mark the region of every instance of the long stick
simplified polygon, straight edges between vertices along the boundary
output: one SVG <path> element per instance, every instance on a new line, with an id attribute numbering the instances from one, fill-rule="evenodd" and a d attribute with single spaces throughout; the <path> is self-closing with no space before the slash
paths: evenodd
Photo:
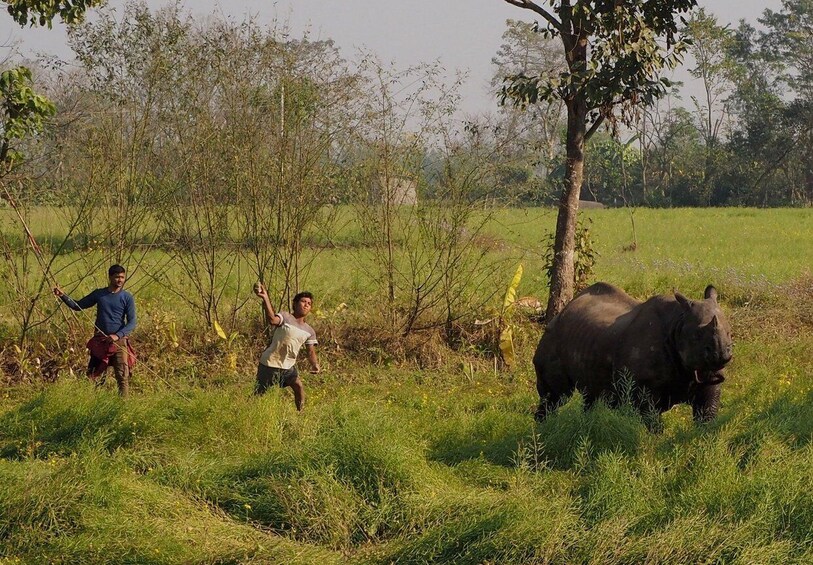
<path id="1" fill-rule="evenodd" d="M 56 285 L 56 280 L 52 273 L 45 267 L 42 251 L 29 227 L 7 187 L 5 183 L 1 183 L 3 188 L 4 197 L 9 203 L 15 212 L 19 220 L 25 231 L 29 243 L 33 249 L 38 262 L 43 270 L 46 278 L 50 276 L 52 282 Z"/>
<path id="2" fill-rule="evenodd" d="M 2 185 L 5 198 L 12 207 L 25 231 L 29 243 L 34 251 L 37 261 L 47 280 L 49 276 L 55 286 L 59 286 L 55 277 L 49 268 L 45 263 L 41 248 L 38 244 L 25 219 L 9 191 L 5 183 L 0 183 Z M 70 325 L 66 314 L 60 309 L 66 324 Z"/>
<path id="3" fill-rule="evenodd" d="M 33 249 L 38 262 L 46 277 L 50 277 L 55 286 L 59 286 L 54 276 L 45 265 L 41 249 L 36 240 L 28 225 L 11 195 L 5 183 L 0 183 L 2 185 L 5 198 L 13 208 L 19 219 L 26 233 L 29 243 Z M 155 372 L 148 369 L 147 370 L 156 376 L 187 401 L 191 399 L 170 384 L 168 380 L 159 375 Z M 94 322 L 93 323 L 95 330 L 103 334 L 105 333 Z M 127 346 L 122 348 L 129 358 L 131 356 Z M 121 348 L 116 342 L 112 342 L 115 347 Z M 80 311 L 85 312 L 82 308 Z"/>

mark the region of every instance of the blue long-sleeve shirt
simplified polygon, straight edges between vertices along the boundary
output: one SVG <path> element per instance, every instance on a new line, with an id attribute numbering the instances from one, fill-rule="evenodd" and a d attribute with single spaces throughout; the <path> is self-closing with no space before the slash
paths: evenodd
<path id="1" fill-rule="evenodd" d="M 120 338 L 130 334 L 136 326 L 136 314 L 134 298 L 130 293 L 124 290 L 114 293 L 107 288 L 101 288 L 95 290 L 77 302 L 65 294 L 61 297 L 62 301 L 72 309 L 77 311 L 86 309 L 95 305 L 97 309 L 95 324 L 96 328 L 107 335 L 117 334 Z"/>

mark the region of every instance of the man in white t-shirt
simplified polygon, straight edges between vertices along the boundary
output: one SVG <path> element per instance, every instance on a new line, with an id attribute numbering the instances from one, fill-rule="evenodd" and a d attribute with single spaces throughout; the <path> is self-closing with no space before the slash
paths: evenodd
<path id="1" fill-rule="evenodd" d="M 315 347 L 318 342 L 314 329 L 303 320 L 310 313 L 313 303 L 313 295 L 309 292 L 301 292 L 295 295 L 292 302 L 292 313 L 282 311 L 276 314 L 264 286 L 258 283 L 255 287 L 255 294 L 262 299 L 267 321 L 274 329 L 271 342 L 261 355 L 258 367 L 255 394 L 264 394 L 270 386 L 276 385 L 282 387 L 290 386 L 294 394 L 294 399 L 297 410 L 302 411 L 304 404 L 304 388 L 295 365 L 297 357 L 302 345 L 306 346 L 312 374 L 319 373 L 320 369 Z"/>

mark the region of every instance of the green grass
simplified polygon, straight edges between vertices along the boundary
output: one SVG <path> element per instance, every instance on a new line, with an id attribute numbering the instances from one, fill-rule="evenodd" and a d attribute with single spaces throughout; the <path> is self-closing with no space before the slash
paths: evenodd
<path id="1" fill-rule="evenodd" d="M 530 358 L 540 330 L 529 323 L 516 322 L 518 364 L 514 370 L 497 372 L 476 355 L 460 367 L 461 354 L 450 352 L 429 370 L 395 363 L 382 351 L 379 364 L 364 364 L 346 354 L 323 349 L 324 374 L 306 377 L 306 411 L 296 414 L 289 391 L 273 391 L 261 398 L 251 397 L 254 344 L 241 341 L 248 358 L 233 375 L 219 361 L 220 349 L 200 342 L 206 358 L 155 349 L 136 371 L 131 398 L 120 401 L 110 382 L 103 390 L 63 373 L 56 383 L 24 382 L 0 394 L 0 563 L 506 563 L 813 563 L 813 289 L 808 269 L 813 257 L 810 210 L 637 210 L 638 248 L 634 253 L 621 250 L 631 241 L 627 211 L 590 211 L 600 254 L 596 277 L 614 282 L 641 296 L 677 287 L 695 297 L 709 281 L 718 286 L 733 327 L 737 349 L 724 386 L 721 415 L 711 424 L 694 425 L 687 405 L 665 413 L 663 433 L 652 434 L 630 406 L 611 409 L 599 404 L 585 413 L 578 393 L 541 425 L 530 417 L 536 401 Z M 492 253 L 527 266 L 520 294 L 542 295 L 537 251 L 542 232 L 554 223 L 551 211 L 515 210 L 499 214 L 489 236 L 505 242 Z M 370 300 L 359 274 L 344 271 L 350 248 L 320 253 L 307 283 L 334 303 Z M 161 344 L 161 316 L 185 316 L 146 283 L 139 301 L 144 321 L 141 343 Z M 328 319 L 314 321 L 324 336 Z"/>
<path id="2" fill-rule="evenodd" d="M 780 209 L 708 208 L 704 209 L 639 209 L 631 213 L 624 209 L 589 210 L 582 214 L 592 220 L 591 232 L 600 255 L 595 269 L 596 279 L 611 281 L 641 296 L 668 291 L 677 285 L 693 295 L 701 291 L 711 282 L 725 291 L 728 286 L 740 289 L 754 288 L 754 292 L 770 291 L 772 285 L 787 282 L 811 271 L 813 263 L 813 209 Z M 489 233 L 505 240 L 528 255 L 527 265 L 531 270 L 522 288 L 530 293 L 540 292 L 525 285 L 539 278 L 537 254 L 545 231 L 553 231 L 556 213 L 548 209 L 502 210 L 490 226 Z M 637 249 L 633 252 L 623 250 L 633 242 L 631 216 L 635 221 Z"/>
<path id="3" fill-rule="evenodd" d="M 599 257 L 595 269 L 595 279 L 610 281 L 642 297 L 679 287 L 689 294 L 697 294 L 710 282 L 738 297 L 775 291 L 775 284 L 786 283 L 810 272 L 813 259 L 813 209 L 710 208 L 706 209 L 639 209 L 631 212 L 625 209 L 587 210 L 582 215 L 592 220 L 591 232 Z M 370 292 L 369 253 L 360 243 L 360 235 L 351 220 L 352 210 L 346 209 L 335 226 L 330 240 L 339 247 L 304 250 L 303 264 L 310 264 L 300 283 L 324 299 L 322 305 L 333 307 L 342 301 L 355 306 L 368 301 Z M 555 227 L 555 211 L 550 208 L 496 210 L 477 243 L 490 250 L 490 260 L 507 262 L 504 280 L 494 285 L 502 290 L 510 280 L 516 262 L 523 262 L 526 271 L 519 292 L 544 298 L 546 286 L 541 267 L 543 237 Z M 146 299 L 166 300 L 167 294 L 151 277 L 162 272 L 168 255 L 160 250 L 146 253 L 142 269 L 133 273 L 128 285 Z M 89 268 L 98 264 L 98 274 L 82 285 L 104 284 L 105 254 L 97 251 L 83 253 L 81 263 L 66 266 L 79 254 L 68 254 L 56 263 L 67 267 L 59 275 L 60 283 L 69 288 L 86 275 Z M 30 225 L 39 241 L 58 240 L 64 227 L 63 212 L 48 208 L 37 208 L 31 212 Z M 243 297 L 255 279 L 244 262 L 239 279 L 236 272 L 224 284 L 226 298 L 231 299 Z M 0 211 L 0 219 L 11 229 L 17 220 L 8 209 Z M 181 291 L 192 292 L 192 287 L 184 288 L 178 271 L 166 273 Z M 631 217 L 635 222 L 637 249 L 633 252 L 623 250 L 633 241 Z M 183 309 L 181 302 L 172 298 L 170 308 Z"/>
<path id="4" fill-rule="evenodd" d="M 630 407 L 612 410 L 601 405 L 584 413 L 578 394 L 541 425 L 529 417 L 535 399 L 527 364 L 511 375 L 477 371 L 472 378 L 452 372 L 417 373 L 406 369 L 361 368 L 309 382 L 307 411 L 295 413 L 288 391 L 275 391 L 261 398 L 250 398 L 251 375 L 243 375 L 222 388 L 143 391 L 122 402 L 111 389 L 97 390 L 84 381 L 66 379 L 5 406 L 0 422 L 0 556 L 14 562 L 250 563 L 277 562 L 439 563 L 642 562 L 806 563 L 813 557 L 813 349 L 810 333 L 771 344 L 759 337 L 739 343 L 718 421 L 695 427 L 686 406 L 666 413 L 664 433 L 652 435 Z"/>

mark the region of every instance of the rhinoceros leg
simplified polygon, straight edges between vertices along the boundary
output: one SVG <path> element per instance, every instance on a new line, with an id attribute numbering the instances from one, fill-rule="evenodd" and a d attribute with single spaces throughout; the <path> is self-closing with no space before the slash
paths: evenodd
<path id="1" fill-rule="evenodd" d="M 539 398 L 539 403 L 536 411 L 534 415 L 535 420 L 539 422 L 543 421 L 546 417 L 548 413 L 553 408 L 549 403 L 549 390 L 544 378 L 544 369 L 538 366 L 535 366 L 537 380 L 536 381 L 536 386 Z"/>
<path id="2" fill-rule="evenodd" d="M 714 419 L 718 414 L 721 392 L 721 384 L 700 386 L 696 391 L 692 400 L 693 418 L 697 422 L 708 422 Z"/>
<path id="3" fill-rule="evenodd" d="M 562 401 L 563 397 L 573 392 L 574 386 L 564 373 L 559 360 L 555 358 L 541 359 L 535 358 L 534 363 L 537 379 L 536 384 L 539 397 L 539 404 L 534 416 L 537 421 L 543 421 L 549 412 L 555 410 Z"/>

